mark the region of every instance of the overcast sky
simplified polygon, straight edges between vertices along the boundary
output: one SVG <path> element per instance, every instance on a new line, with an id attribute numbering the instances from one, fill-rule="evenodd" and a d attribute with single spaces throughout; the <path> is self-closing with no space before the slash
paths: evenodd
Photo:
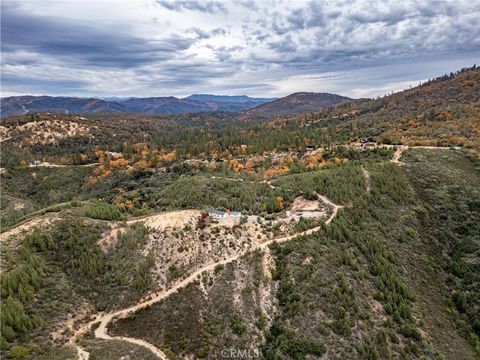
<path id="1" fill-rule="evenodd" d="M 355 97 L 370 97 L 406 88 L 423 80 L 480 63 L 480 0 L 432 1 L 242 1 L 137 0 L 127 1 L 23 1 L 1 0 L 2 96 L 29 94 L 88 96 L 186 96 L 193 93 L 238 94 L 266 97 L 282 96 L 299 91 L 330 92 Z"/>

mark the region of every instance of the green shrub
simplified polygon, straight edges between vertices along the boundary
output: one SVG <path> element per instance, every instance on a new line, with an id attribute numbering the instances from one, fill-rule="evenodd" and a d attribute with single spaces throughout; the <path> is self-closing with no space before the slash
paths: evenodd
<path id="1" fill-rule="evenodd" d="M 102 202 L 96 201 L 90 203 L 89 207 L 86 212 L 86 216 L 97 219 L 114 221 L 115 220 L 124 220 L 126 217 L 124 213 L 120 207 L 114 204 L 110 204 Z"/>
<path id="2" fill-rule="evenodd" d="M 233 332 L 237 335 L 241 335 L 245 333 L 247 329 L 246 325 L 243 322 L 241 317 L 237 314 L 235 314 L 232 319 L 231 322 L 231 327 Z"/>
<path id="3" fill-rule="evenodd" d="M 172 279 L 175 279 L 181 277 L 185 272 L 184 268 L 178 267 L 174 264 L 172 264 L 169 268 L 169 272 Z"/>

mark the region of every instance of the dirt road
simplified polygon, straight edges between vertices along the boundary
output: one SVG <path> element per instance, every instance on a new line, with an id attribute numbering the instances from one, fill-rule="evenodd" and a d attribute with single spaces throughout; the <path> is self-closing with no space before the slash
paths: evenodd
<path id="1" fill-rule="evenodd" d="M 370 172 L 362 166 L 362 172 L 363 172 L 366 184 L 366 192 L 369 193 L 371 189 L 371 185 Z"/>
<path id="2" fill-rule="evenodd" d="M 462 149 L 462 147 L 452 147 L 430 146 L 417 146 L 399 145 L 377 144 L 374 147 L 391 149 L 395 149 L 394 155 L 390 161 L 399 164 L 403 164 L 400 159 L 404 151 L 410 149 L 424 149 L 443 150 L 447 150 L 451 149 L 458 150 Z M 349 145 L 350 147 L 357 148 L 362 148 L 362 144 L 354 143 Z"/>
<path id="3" fill-rule="evenodd" d="M 159 349 L 153 345 L 145 341 L 138 339 L 126 337 L 113 337 L 108 334 L 108 325 L 112 320 L 125 317 L 137 311 L 160 301 L 164 299 L 193 282 L 205 271 L 213 271 L 217 265 L 224 265 L 233 262 L 246 254 L 248 252 L 242 252 L 220 261 L 214 262 L 203 266 L 195 271 L 186 278 L 178 282 L 168 289 L 151 295 L 149 299 L 143 300 L 133 306 L 111 313 L 101 314 L 95 319 L 77 330 L 69 342 L 70 345 L 75 344 L 76 340 L 96 324 L 99 324 L 94 333 L 96 338 L 100 339 L 111 340 L 113 339 L 125 341 L 147 348 L 159 358 L 163 360 L 168 360 L 167 356 Z M 300 233 L 288 236 L 272 239 L 253 247 L 251 251 L 264 249 L 275 242 L 282 243 L 300 236 L 308 235 L 320 230 L 321 226 L 319 226 Z M 332 208 L 332 213 L 324 223 L 330 224 L 337 214 L 339 209 L 344 207 L 336 204 L 323 195 L 318 195 L 321 200 Z M 78 356 L 80 360 L 88 360 L 88 353 L 78 345 L 76 345 Z"/>
<path id="4" fill-rule="evenodd" d="M 54 168 L 73 167 L 91 167 L 100 165 L 98 163 L 80 164 L 67 164 L 69 165 L 61 164 L 55 164 L 47 162 L 41 162 L 37 164 L 30 164 L 29 167 L 34 167 L 32 168 L 41 167 Z"/>
<path id="5" fill-rule="evenodd" d="M 400 159 L 402 155 L 404 150 L 408 149 L 408 147 L 404 146 L 399 146 L 395 151 L 393 156 L 391 160 L 391 162 L 399 164 L 403 164 L 400 160 Z"/>

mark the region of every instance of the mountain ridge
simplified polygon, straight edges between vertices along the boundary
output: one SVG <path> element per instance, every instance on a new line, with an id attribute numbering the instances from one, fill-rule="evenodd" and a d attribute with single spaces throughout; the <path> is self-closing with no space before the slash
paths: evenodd
<path id="1" fill-rule="evenodd" d="M 342 102 L 352 101 L 352 99 L 335 94 L 323 93 L 295 93 L 282 98 L 255 98 L 244 95 L 236 96 L 204 94 L 193 94 L 184 98 L 178 98 L 173 96 L 163 97 L 138 97 L 120 98 L 110 97 L 102 98 L 92 97 L 88 98 L 57 96 L 30 96 L 32 95 L 6 97 L 1 99 L 0 110 L 2 116 L 22 115 L 38 112 L 78 113 L 121 112 L 157 114 L 172 114 L 219 111 L 228 112 L 240 112 L 255 109 L 269 103 L 273 104 L 254 111 L 254 113 L 263 116 L 296 114 L 321 109 Z M 296 101 L 288 101 L 293 97 Z M 274 109 L 280 105 L 280 110 Z"/>

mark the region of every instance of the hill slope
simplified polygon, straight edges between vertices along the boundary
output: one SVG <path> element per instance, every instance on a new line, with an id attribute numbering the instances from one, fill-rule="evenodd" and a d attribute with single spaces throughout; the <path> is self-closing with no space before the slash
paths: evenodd
<path id="1" fill-rule="evenodd" d="M 297 114 L 321 110 L 338 104 L 352 101 L 353 99 L 335 94 L 325 93 L 318 93 L 298 92 L 258 106 L 245 112 L 249 115 L 254 116 L 270 117 L 277 116 Z"/>

